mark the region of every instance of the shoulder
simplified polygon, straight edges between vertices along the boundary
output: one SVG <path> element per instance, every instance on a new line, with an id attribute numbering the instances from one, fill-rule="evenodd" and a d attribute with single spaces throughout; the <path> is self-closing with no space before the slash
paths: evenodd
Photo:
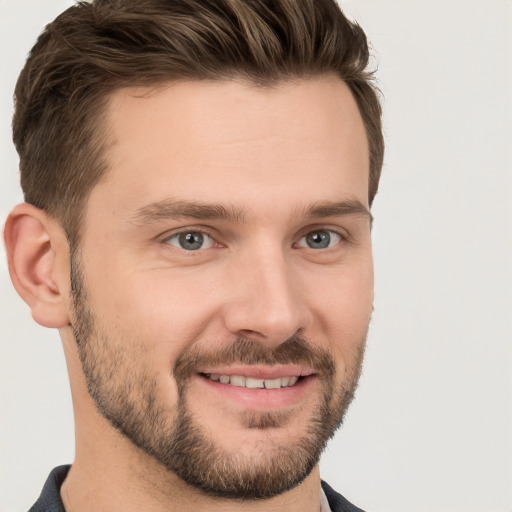
<path id="1" fill-rule="evenodd" d="M 29 512 L 65 512 L 65 510 L 60 495 L 60 488 L 63 482 L 66 477 L 70 467 L 69 465 L 64 465 L 55 468 L 50 474 L 36 503 L 30 508 Z"/>
<path id="2" fill-rule="evenodd" d="M 352 504 L 328 485 L 326 482 L 322 481 L 322 487 L 329 503 L 332 512 L 365 512 L 359 508 Z"/>

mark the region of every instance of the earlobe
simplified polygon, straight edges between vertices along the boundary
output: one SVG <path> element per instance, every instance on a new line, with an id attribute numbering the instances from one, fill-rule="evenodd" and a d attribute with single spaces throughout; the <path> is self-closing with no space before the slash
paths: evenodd
<path id="1" fill-rule="evenodd" d="M 7 218 L 4 235 L 10 275 L 13 283 L 19 294 L 31 309 L 32 315 L 36 322 L 46 327 L 59 328 L 69 324 L 67 291 L 69 284 L 63 278 L 69 274 L 58 267 L 67 261 L 67 255 L 62 254 L 66 249 L 65 237 L 58 232 L 62 230 L 56 227 L 55 222 L 48 217 L 43 211 L 31 205 L 24 203 L 15 207 Z"/>

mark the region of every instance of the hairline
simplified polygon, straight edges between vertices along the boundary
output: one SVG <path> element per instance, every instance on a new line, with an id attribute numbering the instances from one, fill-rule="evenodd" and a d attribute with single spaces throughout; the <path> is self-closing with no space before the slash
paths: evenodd
<path id="1" fill-rule="evenodd" d="M 78 207 L 80 212 L 75 217 L 71 227 L 61 219 L 62 215 L 56 213 L 55 220 L 63 227 L 70 246 L 76 246 L 80 245 L 89 198 L 94 188 L 103 181 L 107 179 L 112 167 L 109 157 L 109 151 L 115 143 L 110 117 L 112 113 L 113 96 L 122 91 L 133 91 L 133 97 L 149 97 L 177 84 L 190 83 L 240 83 L 258 89 L 273 89 L 286 84 L 295 84 L 306 81 L 313 81 L 325 78 L 335 81 L 341 81 L 346 85 L 355 103 L 363 124 L 367 144 L 368 158 L 368 179 L 371 180 L 370 171 L 371 147 L 367 129 L 365 125 L 363 115 L 349 81 L 342 78 L 334 71 L 323 71 L 318 73 L 298 74 L 287 74 L 277 75 L 267 80 L 262 80 L 245 73 L 227 73 L 209 77 L 193 77 L 185 76 L 159 80 L 155 80 L 151 83 L 138 83 L 134 81 L 121 84 L 111 88 L 107 87 L 103 94 L 99 93 L 89 104 L 92 109 L 88 121 L 89 128 L 93 128 L 94 134 L 92 142 L 94 157 L 97 166 L 102 168 L 97 179 L 92 182 L 86 194 L 82 195 Z M 368 198 L 371 206 L 370 190 L 367 190 Z M 139 90 L 141 94 L 135 94 Z"/>

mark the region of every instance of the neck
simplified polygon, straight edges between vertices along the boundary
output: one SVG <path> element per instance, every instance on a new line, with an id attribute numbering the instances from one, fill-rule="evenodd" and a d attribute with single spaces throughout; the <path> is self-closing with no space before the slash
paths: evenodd
<path id="1" fill-rule="evenodd" d="M 176 476 L 160 466 L 156 461 L 129 461 L 122 463 L 109 463 L 104 460 L 100 463 L 92 464 L 89 456 L 82 460 L 77 452 L 77 457 L 61 489 L 61 496 L 67 512 L 84 512 L 92 510 L 99 512 L 109 512 L 117 510 L 132 512 L 143 510 L 147 512 L 189 512 L 206 509 L 210 512 L 229 512 L 233 511 L 256 512 L 291 510 L 302 512 L 320 511 L 320 481 L 318 465 L 300 485 L 289 491 L 270 499 L 241 501 L 213 498 L 191 487 Z"/>

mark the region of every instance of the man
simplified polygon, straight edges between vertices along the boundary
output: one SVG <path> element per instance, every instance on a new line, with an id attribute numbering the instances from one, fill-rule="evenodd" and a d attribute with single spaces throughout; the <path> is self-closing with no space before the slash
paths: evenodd
<path id="1" fill-rule="evenodd" d="M 76 456 L 73 465 L 54 469 L 32 511 L 317 510 L 360 511 L 320 480 L 318 461 L 327 441 L 341 423 L 358 382 L 373 299 L 370 206 L 377 190 L 383 155 L 379 102 L 368 71 L 368 49 L 363 31 L 345 18 L 333 0 L 254 1 L 240 0 L 98 0 L 72 6 L 45 29 L 32 51 L 18 81 L 13 129 L 26 202 L 13 209 L 5 226 L 5 239 L 12 281 L 39 324 L 60 330 L 69 371 L 76 425 Z"/>

